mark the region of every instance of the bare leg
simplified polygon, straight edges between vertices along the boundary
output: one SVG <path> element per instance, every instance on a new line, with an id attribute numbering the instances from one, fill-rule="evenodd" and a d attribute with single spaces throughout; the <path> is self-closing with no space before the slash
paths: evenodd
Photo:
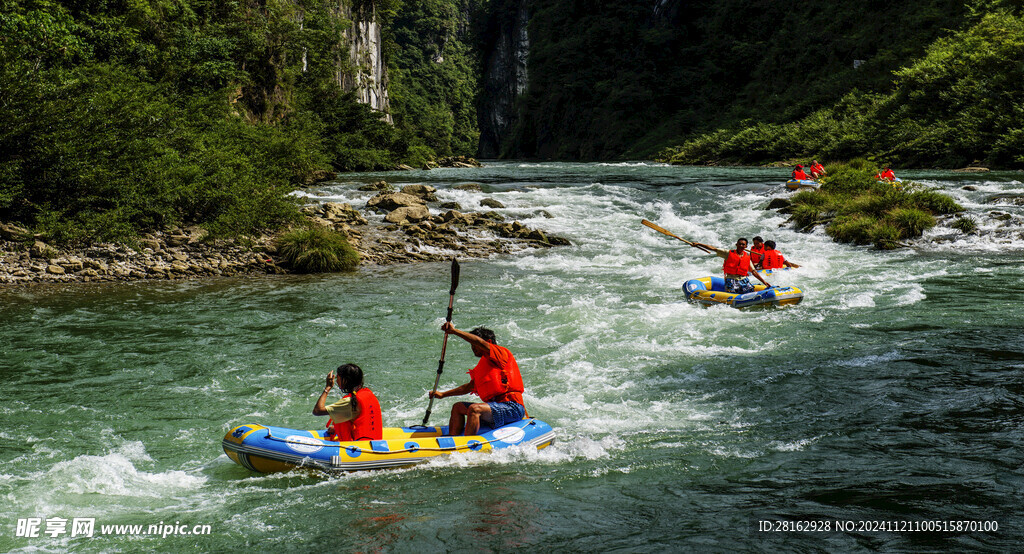
<path id="1" fill-rule="evenodd" d="M 462 402 L 458 402 L 452 406 L 452 408 L 449 425 L 449 436 L 454 436 L 461 435 L 463 431 L 467 409 L 466 404 Z"/>
<path id="2" fill-rule="evenodd" d="M 485 403 L 475 403 L 468 407 L 465 432 L 464 434 L 468 436 L 477 434 L 479 430 L 481 417 L 491 421 L 491 410 L 489 405 Z"/>

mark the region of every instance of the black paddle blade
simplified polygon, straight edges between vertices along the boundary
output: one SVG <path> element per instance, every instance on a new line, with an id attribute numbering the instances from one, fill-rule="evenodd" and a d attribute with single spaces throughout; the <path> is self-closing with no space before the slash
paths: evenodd
<path id="1" fill-rule="evenodd" d="M 451 272 L 451 284 L 450 295 L 454 295 L 459 282 L 460 268 L 459 264 L 454 256 L 452 259 Z"/>

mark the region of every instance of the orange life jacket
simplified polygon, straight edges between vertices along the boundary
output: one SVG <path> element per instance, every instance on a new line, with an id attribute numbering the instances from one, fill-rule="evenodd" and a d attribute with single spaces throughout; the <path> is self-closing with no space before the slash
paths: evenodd
<path id="1" fill-rule="evenodd" d="M 484 402 L 502 402 L 513 401 L 523 404 L 522 394 L 525 390 L 524 384 L 516 360 L 509 350 L 499 345 L 488 343 L 489 353 L 481 357 L 477 365 L 468 372 L 473 383 L 475 391 Z"/>
<path id="2" fill-rule="evenodd" d="M 378 399 L 370 389 L 363 387 L 345 397 L 349 397 L 354 394 L 359 414 L 354 420 L 337 423 L 329 420 L 328 427 L 333 426 L 335 433 L 334 440 L 343 441 L 376 440 L 382 440 L 383 430 L 381 412 Z"/>
<path id="3" fill-rule="evenodd" d="M 750 265 L 750 256 L 748 252 L 746 252 L 740 257 L 734 250 L 730 250 L 723 266 L 724 273 L 728 275 L 741 275 L 745 276 L 748 274 Z"/>
<path id="4" fill-rule="evenodd" d="M 764 259 L 761 266 L 765 269 L 776 269 L 784 267 L 784 257 L 776 250 L 766 250 L 764 254 Z"/>
<path id="5" fill-rule="evenodd" d="M 763 243 L 760 247 L 752 247 L 749 251 L 751 262 L 755 264 L 755 265 L 763 262 L 764 252 L 765 252 Z"/>
<path id="6" fill-rule="evenodd" d="M 811 170 L 812 174 L 822 174 L 824 173 L 824 169 L 822 165 L 820 164 L 816 164 L 811 166 Z"/>
<path id="7" fill-rule="evenodd" d="M 792 174 L 792 178 L 795 180 L 808 180 L 808 177 L 804 171 L 800 169 L 796 170 L 794 170 Z"/>

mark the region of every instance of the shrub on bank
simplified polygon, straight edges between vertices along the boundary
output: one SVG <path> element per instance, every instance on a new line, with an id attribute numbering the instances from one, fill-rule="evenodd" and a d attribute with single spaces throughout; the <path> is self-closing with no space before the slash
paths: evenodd
<path id="1" fill-rule="evenodd" d="M 872 229 L 878 221 L 873 218 L 861 215 L 848 215 L 838 217 L 832 221 L 828 228 L 828 234 L 835 240 L 839 242 L 850 243 L 857 245 L 863 245 L 872 243 Z"/>
<path id="2" fill-rule="evenodd" d="M 894 249 L 901 245 L 899 241 L 901 233 L 899 228 L 894 224 L 887 222 L 877 222 L 871 229 L 871 241 L 876 248 L 887 250 Z"/>
<path id="3" fill-rule="evenodd" d="M 342 234 L 317 225 L 292 231 L 281 236 L 277 242 L 278 251 L 285 265 L 294 271 L 301 273 L 319 273 L 336 272 L 353 269 L 358 266 L 360 259 L 359 255 Z"/>
<path id="4" fill-rule="evenodd" d="M 879 168 L 859 160 L 856 164 L 838 164 L 830 166 L 828 174 L 819 190 L 802 191 L 794 196 L 788 209 L 791 214 L 790 220 L 800 231 L 809 231 L 818 225 L 826 224 L 826 233 L 836 241 L 858 245 L 872 244 L 881 249 L 890 249 L 901 246 L 901 240 L 920 237 L 924 231 L 936 224 L 935 216 L 956 213 L 964 210 L 953 199 L 937 191 L 924 189 L 911 183 L 901 183 L 898 187 L 886 182 L 879 182 L 874 177 Z"/>
<path id="5" fill-rule="evenodd" d="M 934 226 L 936 222 L 934 217 L 930 214 L 919 208 L 897 208 L 888 213 L 888 217 L 894 226 L 898 229 L 900 238 L 913 238 L 921 236 L 925 230 Z"/>

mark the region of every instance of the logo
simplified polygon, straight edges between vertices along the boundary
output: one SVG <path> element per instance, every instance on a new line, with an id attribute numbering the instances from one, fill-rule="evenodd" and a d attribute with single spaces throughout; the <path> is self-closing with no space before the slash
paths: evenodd
<path id="1" fill-rule="evenodd" d="M 510 428 L 506 427 L 494 431 L 494 435 L 495 439 L 511 444 L 519 443 L 525 436 L 525 431 L 520 428 Z"/>
<path id="2" fill-rule="evenodd" d="M 291 435 L 284 438 L 286 443 L 290 449 L 299 453 L 308 454 L 314 453 L 319 451 L 324 447 L 324 443 L 319 440 L 308 436 Z"/>

